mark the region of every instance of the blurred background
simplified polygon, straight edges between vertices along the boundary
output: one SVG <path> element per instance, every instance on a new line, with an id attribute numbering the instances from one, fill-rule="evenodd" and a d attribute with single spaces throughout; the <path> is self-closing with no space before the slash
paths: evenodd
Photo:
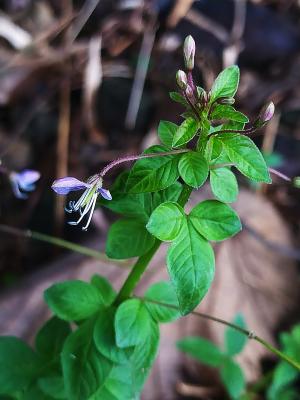
<path id="1" fill-rule="evenodd" d="M 185 37 L 191 33 L 197 45 L 194 76 L 199 85 L 208 90 L 222 68 L 237 63 L 241 70 L 241 81 L 237 96 L 236 108 L 254 119 L 263 105 L 272 99 L 276 109 L 274 117 L 255 139 L 265 155 L 268 165 L 291 177 L 300 176 L 300 0 L 118 0 L 1 0 L 0 5 L 0 334 L 15 334 L 31 341 L 37 328 L 48 315 L 42 299 L 42 291 L 52 282 L 67 278 L 88 278 L 96 271 L 107 274 L 118 288 L 127 273 L 100 256 L 95 260 L 73 254 L 53 244 L 53 238 L 41 237 L 40 233 L 60 238 L 103 252 L 107 230 L 114 217 L 108 211 L 98 208 L 87 233 L 67 224 L 63 200 L 51 191 L 53 179 L 68 175 L 85 180 L 114 158 L 140 152 L 146 147 L 157 142 L 156 130 L 160 119 L 180 122 L 181 105 L 170 101 L 169 92 L 176 89 L 175 72 L 183 67 L 182 44 Z M 235 205 L 244 223 L 244 231 L 232 240 L 217 245 L 217 273 L 214 285 L 199 309 L 229 320 L 239 311 L 243 314 L 249 327 L 278 346 L 278 332 L 289 331 L 299 320 L 300 190 L 274 176 L 273 185 L 251 186 L 245 178 L 238 176 L 242 195 Z M 191 319 L 163 328 L 161 349 L 158 361 L 144 393 L 144 399 L 223 399 L 227 396 L 215 372 L 191 361 L 176 350 L 175 341 L 188 334 L 201 335 L 220 343 L 223 335 L 222 327 Z M 276 365 L 276 360 L 256 345 L 249 345 L 240 357 L 248 382 L 256 382 Z M 19 199 L 14 191 L 15 175 L 27 169 L 37 170 L 42 175 L 26 199 Z M 140 291 L 151 282 L 165 277 L 163 248 L 155 260 L 153 270 L 145 278 Z M 205 188 L 195 194 L 192 203 L 212 194 Z M 108 189 L 119 170 L 109 174 L 105 183 Z M 266 398 L 264 386 L 254 398 Z M 299 399 L 299 389 L 294 389 L 294 398 Z"/>

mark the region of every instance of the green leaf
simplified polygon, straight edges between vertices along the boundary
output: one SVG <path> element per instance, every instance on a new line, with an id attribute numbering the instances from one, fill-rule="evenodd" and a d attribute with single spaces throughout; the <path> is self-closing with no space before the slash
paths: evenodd
<path id="1" fill-rule="evenodd" d="M 225 350 L 228 356 L 233 356 L 240 353 L 243 349 L 248 339 L 246 335 L 241 333 L 234 329 L 230 327 L 227 327 L 226 331 L 225 329 Z M 246 328 L 246 324 L 244 318 L 242 314 L 237 314 L 233 321 L 232 320 L 233 324 L 245 329 Z"/>
<path id="2" fill-rule="evenodd" d="M 179 147 L 188 142 L 195 136 L 199 128 L 198 122 L 194 119 L 190 117 L 183 121 L 182 123 L 177 129 L 174 136 L 173 140 L 172 147 Z"/>
<path id="3" fill-rule="evenodd" d="M 164 241 L 168 241 L 173 240 L 177 237 L 182 227 L 185 217 L 184 211 L 181 206 L 174 202 L 166 202 L 161 204 L 155 209 L 151 215 L 146 227 L 150 233 L 160 240 Z"/>
<path id="4" fill-rule="evenodd" d="M 182 184 L 177 181 L 166 189 L 156 192 L 152 193 L 152 211 L 162 203 L 166 202 L 167 201 L 176 202 L 179 198 L 180 195 L 182 191 Z"/>
<path id="5" fill-rule="evenodd" d="M 165 189 L 171 185 L 177 180 L 179 175 L 178 168 L 178 163 L 180 156 L 177 154 L 173 155 L 159 156 L 152 158 L 146 158 L 138 160 L 133 167 L 128 178 L 127 185 L 127 190 L 131 193 L 154 192 L 160 190 Z M 155 145 L 148 149 L 145 153 L 160 153 L 169 151 L 169 149 L 163 146 L 159 146 Z"/>
<path id="6" fill-rule="evenodd" d="M 212 87 L 211 92 L 211 97 L 210 101 L 212 102 L 222 97 L 233 97 L 236 93 L 239 83 L 239 68 L 235 65 L 228 67 L 221 72 L 216 79 Z"/>
<path id="7" fill-rule="evenodd" d="M 100 275 L 93 275 L 91 279 L 91 284 L 97 288 L 101 297 L 102 297 L 102 301 L 104 305 L 109 305 L 114 301 L 116 294 L 115 290 L 113 288 L 108 280 L 104 277 Z"/>
<path id="8" fill-rule="evenodd" d="M 279 399 L 282 391 L 296 379 L 299 374 L 295 368 L 285 362 L 280 362 L 276 367 L 273 376 L 272 384 L 270 386 L 267 393 L 269 395 L 267 396 L 268 400 L 275 400 Z"/>
<path id="9" fill-rule="evenodd" d="M 158 135 L 160 139 L 163 144 L 170 148 L 172 147 L 173 138 L 178 127 L 177 125 L 171 122 L 162 120 L 159 124 L 158 129 Z"/>
<path id="10" fill-rule="evenodd" d="M 116 309 L 115 307 L 107 309 L 101 311 L 97 319 L 94 331 L 94 339 L 97 349 L 107 358 L 115 363 L 119 364 L 123 364 L 129 361 L 130 356 L 133 350 L 128 348 L 125 349 L 117 347 L 115 337 L 116 336 L 115 331 L 114 324 Z"/>
<path id="11" fill-rule="evenodd" d="M 232 399 L 239 399 L 241 395 L 244 391 L 246 387 L 245 378 L 242 370 L 238 364 L 229 358 L 224 361 L 224 363 L 220 371 L 221 375 L 221 379 L 228 392 Z"/>
<path id="12" fill-rule="evenodd" d="M 233 172 L 228 168 L 218 168 L 210 170 L 210 183 L 213 194 L 221 201 L 228 203 L 235 202 L 237 198 L 238 194 L 238 185 L 237 180 Z"/>
<path id="13" fill-rule="evenodd" d="M 91 316 L 101 308 L 104 304 L 98 290 L 91 284 L 78 280 L 71 280 L 52 285 L 52 286 L 45 291 L 44 296 L 46 302 L 50 309 L 61 319 L 69 321 L 79 321 L 87 318 Z"/>
<path id="14" fill-rule="evenodd" d="M 103 357 L 96 347 L 93 340 L 93 333 L 95 322 L 94 318 L 85 322 L 75 331 L 69 336 L 64 345 L 61 359 L 64 379 L 65 388 L 68 400 L 79 400 L 88 399 L 103 385 L 111 370 L 113 365 L 110 361 Z"/>
<path id="15" fill-rule="evenodd" d="M 240 112 L 235 110 L 231 105 L 225 105 L 217 104 L 214 108 L 212 113 L 211 115 L 211 119 L 217 119 L 215 120 L 222 119 L 227 119 L 238 122 L 244 123 L 248 123 L 250 121 L 249 120 L 247 116 Z"/>
<path id="16" fill-rule="evenodd" d="M 222 140 L 221 141 L 228 156 L 231 161 L 242 174 L 255 181 L 262 182 L 271 183 L 271 180 L 266 163 L 261 153 L 254 143 L 249 137 L 237 134 L 228 133 L 223 135 L 218 136 L 218 140 Z"/>
<path id="17" fill-rule="evenodd" d="M 210 163 L 211 161 L 215 160 L 221 155 L 223 148 L 221 141 L 216 140 L 216 138 L 215 136 L 211 136 L 208 141 L 205 150 L 205 156 L 206 160 Z"/>
<path id="18" fill-rule="evenodd" d="M 190 356 L 204 364 L 214 367 L 218 367 L 222 364 L 224 357 L 223 353 L 221 351 L 215 344 L 208 340 L 200 337 L 187 337 L 177 342 L 177 347 L 182 351 L 186 353 Z"/>
<path id="19" fill-rule="evenodd" d="M 188 103 L 187 102 L 183 96 L 177 92 L 170 92 L 169 94 L 171 99 L 176 102 L 181 104 L 186 107 L 188 107 Z"/>
<path id="20" fill-rule="evenodd" d="M 66 399 L 66 395 L 64 387 L 64 383 L 62 377 L 58 375 L 55 376 L 45 377 L 39 379 L 38 381 L 38 385 L 40 389 L 41 389 L 43 393 L 55 399 Z"/>
<path id="21" fill-rule="evenodd" d="M 71 332 L 71 329 L 69 323 L 58 318 L 54 316 L 47 321 L 42 327 L 37 334 L 35 340 L 35 348 L 38 354 L 49 361 L 59 357 L 65 340 Z"/>
<path id="22" fill-rule="evenodd" d="M 143 342 L 149 333 L 150 327 L 151 318 L 144 304 L 140 300 L 136 299 L 131 299 L 122 303 L 118 308 L 115 316 L 115 320 L 116 342 L 118 347 L 122 348 L 134 346 L 138 344 Z"/>
<path id="23" fill-rule="evenodd" d="M 145 294 L 145 298 L 151 300 L 171 305 L 177 308 L 177 309 L 165 307 L 158 304 L 152 303 L 146 300 L 145 304 L 153 319 L 160 323 L 164 323 L 174 321 L 180 317 L 179 306 L 177 297 L 173 287 L 170 282 L 164 281 L 156 283 L 149 287 Z"/>
<path id="24" fill-rule="evenodd" d="M 150 214 L 151 194 L 147 193 L 136 194 L 120 193 L 115 194 L 112 192 L 113 199 L 111 201 L 103 199 L 100 203 L 109 209 L 116 213 L 122 214 L 127 217 L 136 218 L 142 221 L 146 222 L 148 219 Z"/>
<path id="25" fill-rule="evenodd" d="M 36 383 L 35 385 L 30 386 L 30 388 L 24 392 L 22 397 L 20 398 L 23 400 L 53 400 L 53 397 L 51 397 L 43 392 Z"/>
<path id="26" fill-rule="evenodd" d="M 186 221 L 178 238 L 172 244 L 168 251 L 167 258 L 167 264 L 170 277 L 178 298 L 180 310 L 183 315 L 187 314 L 195 308 L 206 294 L 212 282 L 214 274 L 214 254 L 210 245 L 195 229 L 193 225 L 190 221 Z"/>
<path id="27" fill-rule="evenodd" d="M 203 185 L 206 180 L 208 176 L 209 171 L 207 162 L 203 156 L 199 152 L 190 152 L 182 155 L 181 159 L 180 159 L 178 167 L 181 178 L 183 179 L 185 183 L 195 188 L 198 188 Z"/>
<path id="28" fill-rule="evenodd" d="M 192 209 L 189 215 L 189 218 L 197 231 L 208 240 L 216 241 L 223 240 L 232 236 L 241 230 L 241 223 L 239 218 L 235 211 L 225 204 L 216 200 L 207 200 L 200 203 Z"/>
<path id="29" fill-rule="evenodd" d="M 108 257 L 115 259 L 125 259 L 143 255 L 153 246 L 155 239 L 147 230 L 144 222 L 134 219 L 120 219 L 111 225 L 106 244 L 106 253 Z"/>
<path id="30" fill-rule="evenodd" d="M 5 336 L 0 337 L 0 394 L 12 394 L 27 387 L 35 377 L 40 367 L 39 359 L 32 349 L 23 341 L 15 337 Z"/>

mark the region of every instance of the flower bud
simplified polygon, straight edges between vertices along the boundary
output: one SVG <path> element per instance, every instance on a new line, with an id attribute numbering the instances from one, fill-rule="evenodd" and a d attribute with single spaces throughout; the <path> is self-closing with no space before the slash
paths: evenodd
<path id="1" fill-rule="evenodd" d="M 182 89 L 185 90 L 187 86 L 187 77 L 184 71 L 180 70 L 178 70 L 176 74 L 176 78 L 178 86 Z"/>
<path id="2" fill-rule="evenodd" d="M 272 102 L 271 102 L 265 107 L 264 107 L 260 114 L 260 119 L 262 123 L 266 123 L 267 122 L 273 117 L 275 109 L 274 103 Z"/>
<path id="3" fill-rule="evenodd" d="M 220 104 L 229 105 L 233 105 L 235 103 L 235 99 L 231 97 L 227 97 L 229 98 L 222 98 L 218 100 L 219 105 Z"/>
<path id="4" fill-rule="evenodd" d="M 191 35 L 187 36 L 184 42 L 183 50 L 184 56 L 184 60 L 186 68 L 191 71 L 194 67 L 195 46 L 195 42 Z"/>
<path id="5" fill-rule="evenodd" d="M 190 99 L 193 99 L 194 98 L 194 94 L 192 89 L 191 86 L 187 85 L 185 92 L 186 96 Z"/>

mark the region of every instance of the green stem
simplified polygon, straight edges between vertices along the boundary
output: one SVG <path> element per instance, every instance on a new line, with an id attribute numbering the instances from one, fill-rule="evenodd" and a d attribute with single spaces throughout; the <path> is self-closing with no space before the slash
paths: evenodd
<path id="1" fill-rule="evenodd" d="M 105 254 L 92 249 L 86 247 L 63 239 L 38 232 L 29 230 L 23 230 L 13 227 L 1 224 L 0 225 L 0 231 L 10 234 L 22 237 L 41 241 L 60 247 L 82 254 L 86 256 L 98 259 L 103 261 L 112 263 L 113 260 L 108 259 Z M 114 259 L 113 263 L 115 263 Z"/>
<path id="2" fill-rule="evenodd" d="M 201 312 L 192 311 L 190 314 L 203 318 L 216 322 L 217 322 L 232 328 L 241 333 L 245 335 L 250 339 L 254 340 L 258 342 L 271 352 L 276 355 L 281 359 L 285 361 L 299 371 L 300 371 L 300 364 L 296 361 L 292 359 L 263 339 L 256 335 L 255 335 L 253 331 L 250 331 L 230 322 L 217 317 L 212 316 Z M 178 310 L 178 307 L 173 305 L 153 300 L 145 298 L 139 298 L 138 298 L 147 302 L 152 302 L 150 303 L 161 305 L 161 306 Z"/>
<path id="3" fill-rule="evenodd" d="M 156 240 L 153 246 L 147 253 L 140 257 L 139 257 L 125 281 L 116 298 L 114 304 L 117 305 L 121 303 L 130 297 L 134 289 L 137 285 L 141 277 L 145 271 L 149 263 L 156 252 L 160 246 L 161 242 L 162 241 Z M 193 189 L 185 184 L 183 187 L 182 191 L 177 202 L 183 207 L 188 200 Z"/>

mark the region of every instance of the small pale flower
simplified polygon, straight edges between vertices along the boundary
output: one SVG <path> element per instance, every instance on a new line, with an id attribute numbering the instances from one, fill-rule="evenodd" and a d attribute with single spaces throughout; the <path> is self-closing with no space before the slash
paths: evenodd
<path id="1" fill-rule="evenodd" d="M 269 121 L 273 117 L 275 109 L 274 103 L 272 102 L 270 102 L 263 110 L 261 113 L 261 119 L 263 123 L 265 123 Z"/>
<path id="2" fill-rule="evenodd" d="M 40 174 L 38 171 L 26 169 L 18 173 L 13 171 L 9 173 L 9 177 L 13 191 L 16 197 L 20 199 L 24 199 L 28 198 L 28 196 L 25 192 L 30 192 L 34 190 L 35 190 L 35 185 L 36 181 L 40 178 Z"/>
<path id="3" fill-rule="evenodd" d="M 70 225 L 75 225 L 79 224 L 86 215 L 88 215 L 87 223 L 82 229 L 86 231 L 92 219 L 93 212 L 95 208 L 97 198 L 99 194 L 107 200 L 112 200 L 112 196 L 108 190 L 102 188 L 102 178 L 98 175 L 94 175 L 85 182 L 79 180 L 73 177 L 67 177 L 59 179 L 53 182 L 52 188 L 57 194 L 62 195 L 67 195 L 70 191 L 85 190 L 77 202 L 73 201 L 69 201 L 69 206 L 65 208 L 66 212 L 70 213 L 75 212 L 79 212 L 80 216 L 78 220 L 69 222 Z"/>

